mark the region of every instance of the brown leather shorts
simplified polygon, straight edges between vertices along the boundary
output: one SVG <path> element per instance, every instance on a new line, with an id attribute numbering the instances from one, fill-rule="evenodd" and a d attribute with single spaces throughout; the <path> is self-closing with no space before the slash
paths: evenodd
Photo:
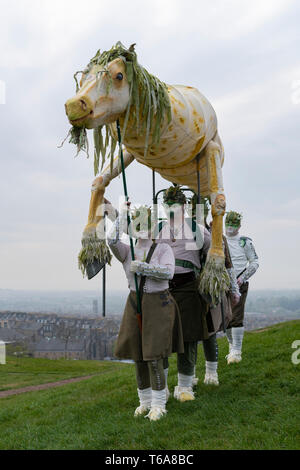
<path id="1" fill-rule="evenodd" d="M 241 296 L 239 301 L 237 305 L 235 305 L 232 309 L 232 319 L 227 327 L 227 328 L 238 327 L 242 327 L 243 325 L 244 319 L 245 305 L 248 292 L 249 283 L 245 282 L 240 286 L 240 290 Z"/>
<path id="2" fill-rule="evenodd" d="M 172 280 L 169 281 L 169 286 L 170 290 L 173 289 L 175 289 L 189 282 L 193 282 L 191 281 L 195 280 L 195 273 L 192 271 L 189 272 L 180 274 L 175 274 Z"/>

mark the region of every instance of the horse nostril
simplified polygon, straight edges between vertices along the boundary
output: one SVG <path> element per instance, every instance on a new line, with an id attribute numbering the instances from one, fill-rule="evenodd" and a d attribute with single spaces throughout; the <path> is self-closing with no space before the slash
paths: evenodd
<path id="1" fill-rule="evenodd" d="M 87 109 L 87 105 L 85 101 L 82 99 L 80 101 L 81 106 L 84 111 Z"/>

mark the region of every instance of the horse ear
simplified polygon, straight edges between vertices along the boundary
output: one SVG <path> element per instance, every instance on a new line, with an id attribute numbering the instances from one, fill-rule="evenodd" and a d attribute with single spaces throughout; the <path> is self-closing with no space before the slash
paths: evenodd
<path id="1" fill-rule="evenodd" d="M 136 43 L 134 43 L 129 47 L 129 51 L 131 52 L 135 52 L 135 47 Z"/>

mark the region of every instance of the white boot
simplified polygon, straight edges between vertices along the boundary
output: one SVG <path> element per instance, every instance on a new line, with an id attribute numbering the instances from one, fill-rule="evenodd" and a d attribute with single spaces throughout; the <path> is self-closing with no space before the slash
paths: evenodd
<path id="1" fill-rule="evenodd" d="M 232 328 L 232 347 L 230 352 L 227 357 L 227 364 L 236 363 L 240 362 L 242 359 L 242 345 L 244 333 L 244 327 L 236 327 Z"/>
<path id="2" fill-rule="evenodd" d="M 149 410 L 151 406 L 152 395 L 152 391 L 151 387 L 146 389 L 142 389 L 144 390 L 137 389 L 140 403 L 140 406 L 136 408 L 134 415 L 135 417 L 140 416 L 144 414 Z"/>
<path id="3" fill-rule="evenodd" d="M 192 387 L 196 386 L 198 384 L 199 378 L 196 377 L 196 367 L 195 365 L 194 372 L 194 373 L 192 381 Z"/>
<path id="4" fill-rule="evenodd" d="M 175 398 L 181 402 L 190 401 L 195 399 L 195 396 L 192 388 L 193 376 L 189 376 L 179 373 L 178 374 L 178 386 L 175 387 L 174 392 L 174 398 Z"/>
<path id="5" fill-rule="evenodd" d="M 232 328 L 228 329 L 226 329 L 226 334 L 229 346 L 229 355 L 232 349 L 233 343 L 232 332 Z"/>
<path id="6" fill-rule="evenodd" d="M 166 407 L 166 388 L 160 391 L 152 390 L 152 394 L 151 407 L 149 412 L 145 417 L 145 418 L 149 418 L 150 421 L 156 421 L 163 417 L 167 412 Z"/>
<path id="7" fill-rule="evenodd" d="M 209 385 L 214 385 L 218 386 L 219 385 L 217 369 L 218 365 L 218 362 L 206 361 L 206 371 L 204 380 L 204 384 Z"/>

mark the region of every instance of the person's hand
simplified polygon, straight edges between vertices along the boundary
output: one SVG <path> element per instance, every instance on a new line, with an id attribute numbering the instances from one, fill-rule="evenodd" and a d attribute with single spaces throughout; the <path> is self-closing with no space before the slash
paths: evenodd
<path id="1" fill-rule="evenodd" d="M 130 207 L 131 203 L 131 201 L 127 200 L 128 201 L 123 201 L 121 204 L 122 208 L 126 209 L 127 211 Z"/>
<path id="2" fill-rule="evenodd" d="M 242 277 L 238 277 L 240 278 L 237 278 L 237 283 L 239 287 L 243 284 L 243 280 Z"/>
<path id="3" fill-rule="evenodd" d="M 130 268 L 130 272 L 136 273 L 138 270 L 140 266 L 140 261 L 138 260 L 133 260 L 135 261 L 131 261 Z"/>
<path id="4" fill-rule="evenodd" d="M 131 202 L 129 201 L 125 201 L 121 203 L 120 204 L 119 209 L 120 207 L 120 213 L 122 216 L 126 215 L 130 208 Z"/>
<path id="5" fill-rule="evenodd" d="M 238 304 L 241 296 L 239 295 L 241 294 L 233 293 L 235 294 L 231 294 L 231 303 L 233 307 Z"/>

